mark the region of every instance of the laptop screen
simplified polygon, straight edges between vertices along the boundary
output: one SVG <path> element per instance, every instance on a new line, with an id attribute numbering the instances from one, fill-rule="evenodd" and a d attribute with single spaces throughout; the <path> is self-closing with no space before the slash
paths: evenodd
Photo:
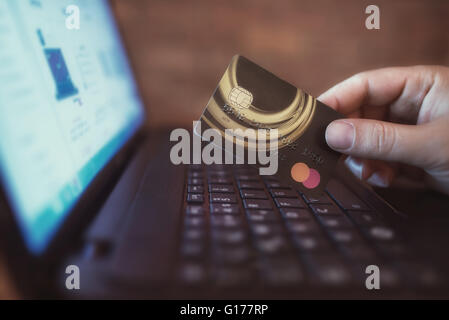
<path id="1" fill-rule="evenodd" d="M 135 132 L 143 121 L 143 108 L 107 1 L 97 0 L 1 0 L 0 5 L 0 172 L 3 188 L 11 204 L 26 243 L 31 252 L 38 254 L 44 250 L 68 213 L 94 178 Z"/>

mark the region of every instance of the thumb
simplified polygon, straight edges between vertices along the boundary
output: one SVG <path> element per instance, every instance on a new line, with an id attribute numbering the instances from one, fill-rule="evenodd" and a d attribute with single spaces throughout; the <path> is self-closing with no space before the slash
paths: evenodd
<path id="1" fill-rule="evenodd" d="M 363 119 L 345 119 L 333 121 L 326 129 L 326 141 L 331 148 L 342 153 L 363 158 L 402 162 L 420 167 L 425 167 L 431 163 L 433 138 L 431 138 L 434 133 L 428 125 L 404 125 L 380 121 Z"/>

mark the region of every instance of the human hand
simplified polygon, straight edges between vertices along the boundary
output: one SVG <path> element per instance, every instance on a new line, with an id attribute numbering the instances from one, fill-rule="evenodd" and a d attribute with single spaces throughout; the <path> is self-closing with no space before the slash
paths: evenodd
<path id="1" fill-rule="evenodd" d="M 387 68 L 359 73 L 333 87 L 317 99 L 349 118 L 333 121 L 326 129 L 326 141 L 331 148 L 349 156 L 345 162 L 357 177 L 379 187 L 387 187 L 398 181 L 398 177 L 406 177 L 408 181 L 418 182 L 443 192 L 449 195 L 449 68 L 438 66 L 416 66 Z"/>

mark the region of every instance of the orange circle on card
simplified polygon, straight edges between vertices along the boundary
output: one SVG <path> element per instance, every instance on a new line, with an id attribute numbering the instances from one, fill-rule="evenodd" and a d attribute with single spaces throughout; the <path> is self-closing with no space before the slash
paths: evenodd
<path id="1" fill-rule="evenodd" d="M 291 177 L 297 182 L 302 182 L 306 181 L 309 177 L 310 173 L 310 170 L 308 166 L 304 163 L 298 162 L 300 163 L 295 163 L 291 169 Z"/>

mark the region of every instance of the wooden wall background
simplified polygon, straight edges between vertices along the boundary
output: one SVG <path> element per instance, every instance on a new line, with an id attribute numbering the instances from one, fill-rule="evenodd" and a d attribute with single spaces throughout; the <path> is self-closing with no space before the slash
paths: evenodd
<path id="1" fill-rule="evenodd" d="M 449 64 L 449 0 L 377 0 L 373 1 L 353 0 L 270 0 L 230 0 L 224 1 L 200 0 L 113 0 L 114 6 L 133 60 L 137 67 L 136 74 L 143 87 L 143 96 L 147 104 L 150 123 L 155 126 L 178 125 L 190 126 L 191 120 L 197 120 L 233 54 L 240 53 L 254 60 L 285 79 L 316 96 L 335 83 L 359 71 L 387 66 L 423 64 Z M 364 28 L 365 8 L 370 4 L 379 5 L 381 13 L 381 30 L 371 31 Z"/>

